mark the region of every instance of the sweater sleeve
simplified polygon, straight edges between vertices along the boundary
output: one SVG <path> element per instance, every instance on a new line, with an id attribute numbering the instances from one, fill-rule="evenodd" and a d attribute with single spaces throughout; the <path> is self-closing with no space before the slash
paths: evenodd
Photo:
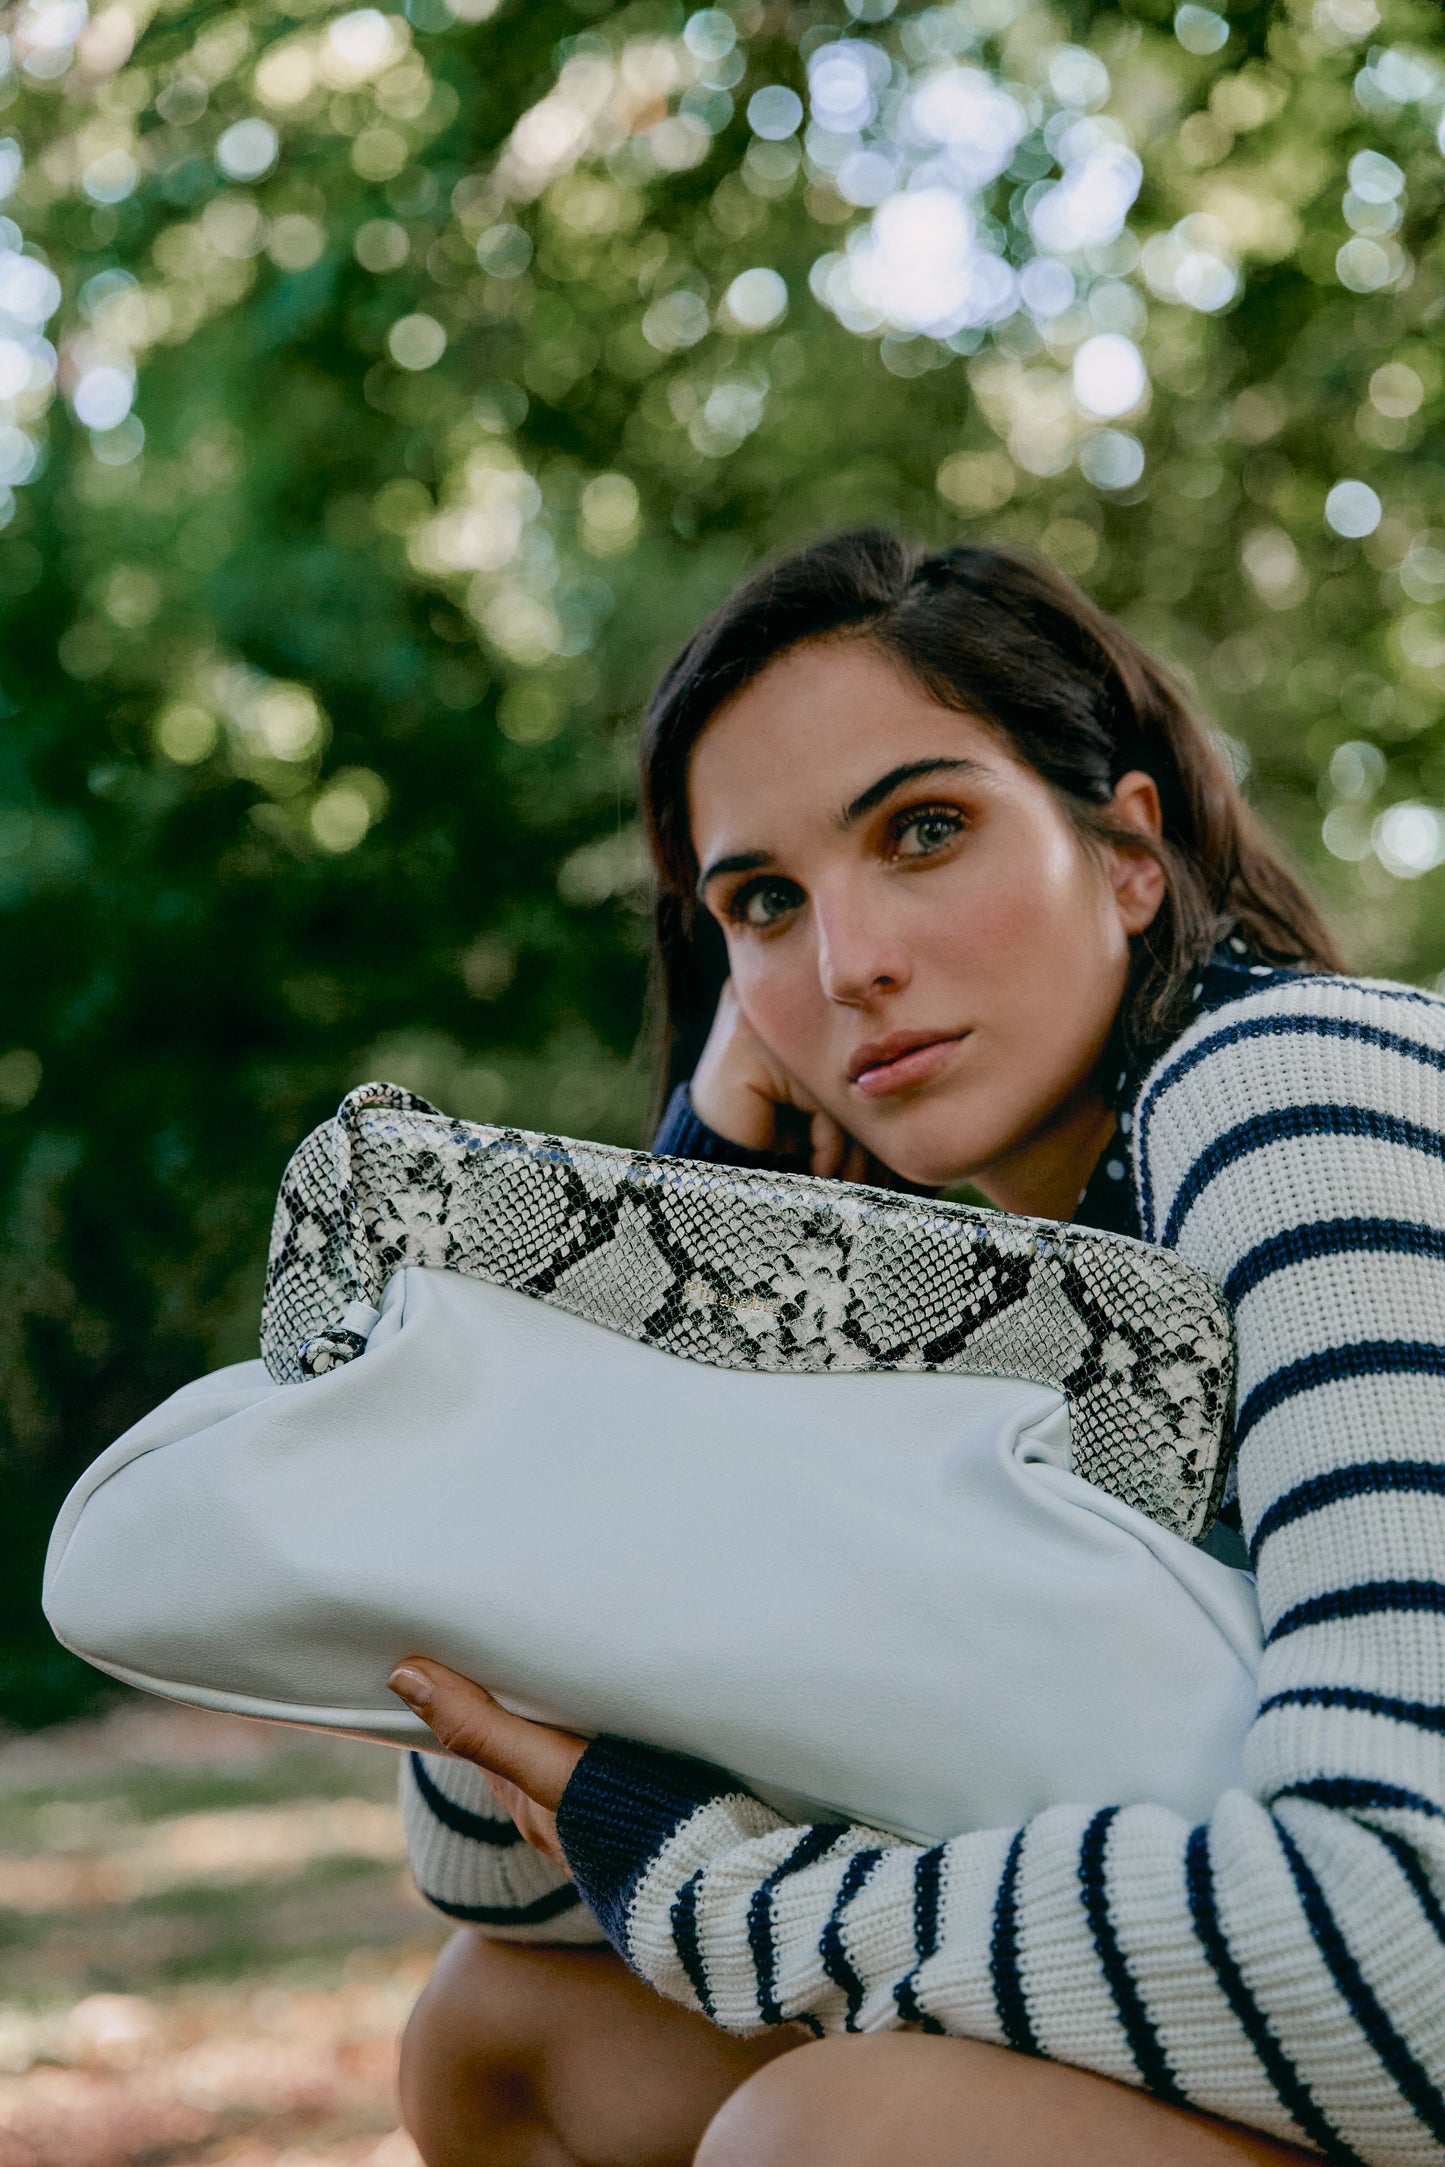
<path id="1" fill-rule="evenodd" d="M 790 1163 L 782 1155 L 741 1145 L 714 1130 L 698 1116 L 692 1104 L 689 1085 L 679 1084 L 669 1099 L 651 1149 L 655 1154 L 693 1159 L 712 1163 L 766 1171 L 781 1170 Z"/>
<path id="2" fill-rule="evenodd" d="M 599 1943 L 605 1938 L 568 1877 L 551 1861 L 525 1844 L 512 1820 L 497 1803 L 478 1768 L 446 1755 L 411 1753 L 401 1756 L 399 1796 L 409 1861 L 419 1891 L 428 1904 L 457 1922 L 477 1925 L 494 1938 L 549 1943 Z"/>
<path id="3" fill-rule="evenodd" d="M 1239 1483 L 1266 1638 L 1244 1787 L 1226 1792 L 1201 1826 L 1153 1805 L 1055 1805 L 1019 1828 L 970 1833 L 926 1849 L 862 1828 L 794 1827 L 714 1771 L 604 1739 L 588 1749 L 561 1804 L 558 1826 L 582 1893 L 626 1958 L 660 1989 L 741 2033 L 793 2019 L 820 2033 L 902 2027 L 966 2035 L 1066 2061 L 1366 2167 L 1438 2167 L 1445 2158 L 1445 1554 L 1445 1004 L 1401 989 L 1319 977 L 1269 989 L 1197 1024 L 1158 1065 L 1138 1102 L 1136 1168 L 1147 1231 L 1222 1281 L 1237 1317 Z"/>

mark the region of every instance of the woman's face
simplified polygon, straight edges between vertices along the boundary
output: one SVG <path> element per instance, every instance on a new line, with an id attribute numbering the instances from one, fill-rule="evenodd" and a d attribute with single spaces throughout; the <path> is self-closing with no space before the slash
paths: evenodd
<path id="1" fill-rule="evenodd" d="M 1160 868 L 1144 851 L 1092 847 L 1081 838 L 1050 788 L 989 725 L 942 706 L 880 650 L 857 637 L 814 641 L 781 656 L 709 721 L 691 757 L 688 801 L 703 900 L 725 931 L 734 987 L 747 1022 L 805 1092 L 889 1167 L 928 1186 L 970 1177 L 1000 1204 L 1067 1215 L 1110 1127 L 1095 1073 L 1127 980 L 1129 938 L 1152 920 L 1165 892 Z M 1153 781 L 1139 773 L 1122 779 L 1112 810 L 1129 825 L 1158 832 L 1158 800 Z"/>

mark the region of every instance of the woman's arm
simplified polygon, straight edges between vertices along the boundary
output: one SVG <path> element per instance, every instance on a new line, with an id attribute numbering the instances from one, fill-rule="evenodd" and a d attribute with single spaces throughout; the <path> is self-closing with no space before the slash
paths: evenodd
<path id="1" fill-rule="evenodd" d="M 660 1989 L 743 2033 L 792 2019 L 822 2032 L 907 2026 L 971 2035 L 1077 2064 L 1316 2147 L 1332 2159 L 1416 2164 L 1445 2160 L 1445 1318 L 1445 1005 L 1422 996 L 1319 978 L 1262 994 L 1196 1026 L 1158 1067 L 1139 1105 L 1138 1168 L 1149 1231 L 1227 1285 L 1238 1319 L 1240 1493 L 1266 1630 L 1259 1713 L 1247 1747 L 1248 1788 L 1227 1793 L 1200 1827 L 1154 1806 L 1052 1808 L 1019 1829 L 970 1834 L 925 1850 L 865 1830 L 792 1827 L 714 1771 L 606 1740 L 588 1748 L 562 1797 L 556 1826 L 581 1891 L 624 1956 Z"/>

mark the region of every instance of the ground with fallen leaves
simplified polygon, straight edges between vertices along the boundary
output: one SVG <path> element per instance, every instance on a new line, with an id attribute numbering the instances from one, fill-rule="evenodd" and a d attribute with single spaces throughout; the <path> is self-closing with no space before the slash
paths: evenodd
<path id="1" fill-rule="evenodd" d="M 416 1896 L 406 1871 L 394 1798 L 396 1758 L 389 1750 L 170 1706 L 135 1694 L 96 1720 L 0 1742 L 0 2167 L 418 2167 L 418 2154 L 397 2125 L 394 2083 L 398 2033 L 448 1929 Z"/>

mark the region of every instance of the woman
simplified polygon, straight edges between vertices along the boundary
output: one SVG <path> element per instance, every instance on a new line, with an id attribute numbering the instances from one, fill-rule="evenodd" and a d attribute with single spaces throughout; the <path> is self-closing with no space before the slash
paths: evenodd
<path id="1" fill-rule="evenodd" d="M 402 2057 L 404 2111 L 429 2166 L 697 2161 L 700 2167 L 1035 2167 L 1296 2160 L 1445 2161 L 1445 1349 L 1445 1004 L 1407 988 L 1344 979 L 1326 933 L 1157 666 L 1061 579 L 1012 553 L 973 546 L 926 555 L 867 531 L 809 548 L 749 582 L 696 636 L 665 676 L 645 728 L 642 783 L 659 884 L 658 935 L 674 1093 L 657 1149 L 933 1187 L 967 1178 L 996 1206 L 1143 1234 L 1211 1273 L 1235 1312 L 1240 1366 L 1236 1476 L 1225 1517 L 1249 1541 L 1266 1639 L 1246 1780 L 1196 1829 L 1161 1808 L 1086 1803 L 928 1848 L 861 1829 L 797 1828 L 700 1763 L 524 1723 L 436 1664 L 408 1660 L 392 1683 L 455 1757 L 415 1758 L 404 1781 L 412 1859 L 423 1890 L 464 1920 L 415 2012 Z"/>

